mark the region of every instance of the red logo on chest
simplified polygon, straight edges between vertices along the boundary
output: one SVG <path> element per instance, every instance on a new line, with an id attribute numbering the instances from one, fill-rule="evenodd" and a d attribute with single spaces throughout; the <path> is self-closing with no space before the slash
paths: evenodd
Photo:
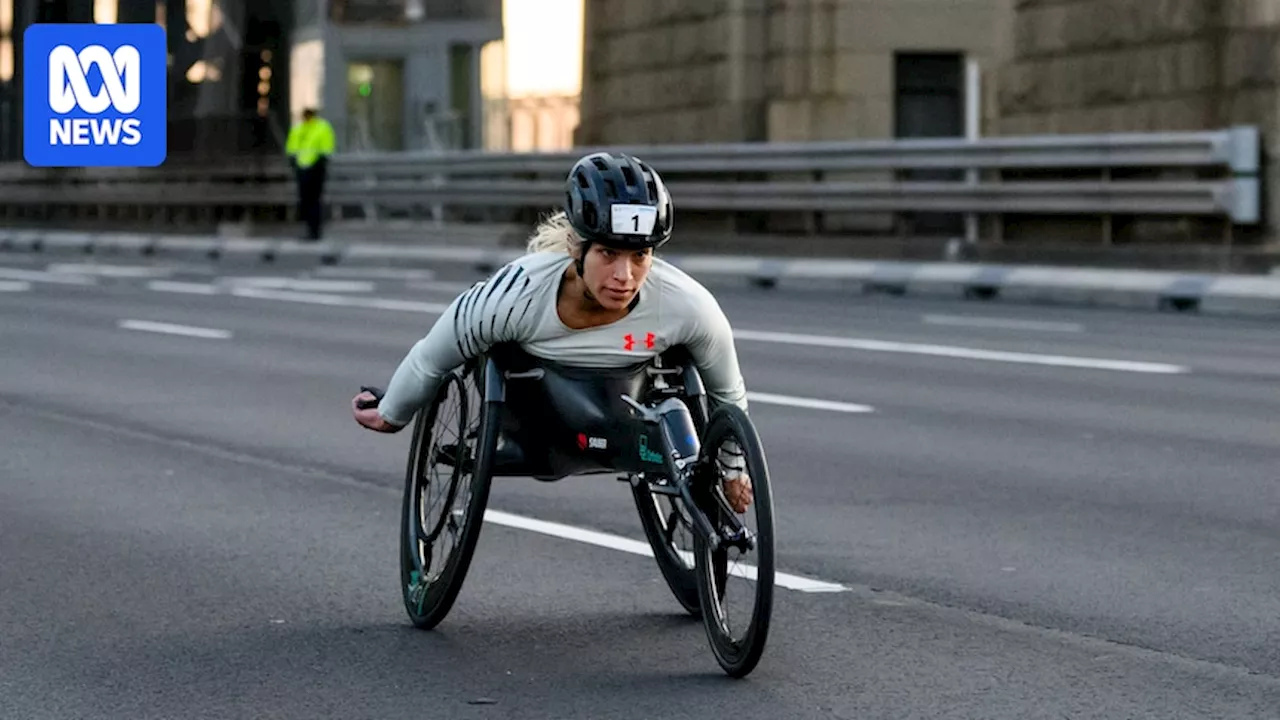
<path id="1" fill-rule="evenodd" d="M 628 351 L 634 350 L 636 342 L 633 334 L 629 333 L 624 336 L 624 349 Z M 645 349 L 653 349 L 656 344 L 656 337 L 655 333 L 650 332 L 645 335 L 644 343 Z"/>

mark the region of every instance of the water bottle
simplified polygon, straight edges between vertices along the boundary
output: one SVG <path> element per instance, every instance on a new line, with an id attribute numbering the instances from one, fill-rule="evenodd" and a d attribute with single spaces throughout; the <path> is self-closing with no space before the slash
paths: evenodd
<path id="1" fill-rule="evenodd" d="M 690 411 L 682 401 L 672 398 L 667 398 L 656 409 L 659 416 L 659 426 L 665 433 L 672 444 L 676 459 L 696 458 L 700 449 L 700 444 Z"/>

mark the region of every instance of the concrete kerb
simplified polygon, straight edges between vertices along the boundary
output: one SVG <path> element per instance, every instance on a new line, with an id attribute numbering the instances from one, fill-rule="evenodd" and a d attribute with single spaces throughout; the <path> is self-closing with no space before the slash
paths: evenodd
<path id="1" fill-rule="evenodd" d="M 1000 299 L 1236 314 L 1280 314 L 1280 276 L 1252 276 L 1037 266 L 984 265 L 952 262 L 909 262 L 738 256 L 664 254 L 666 259 L 695 277 L 742 280 L 766 288 L 789 284 L 810 288 L 834 286 L 870 293 L 908 294 L 990 300 Z M 136 251 L 144 255 L 198 253 L 214 259 L 237 256 L 266 263 L 285 257 L 313 259 L 324 264 L 461 264 L 488 273 L 522 253 L 519 248 L 481 247 L 330 241 L 311 243 L 293 239 L 263 238 L 232 238 L 0 229 L 0 250 L 40 252 L 47 248 L 87 253 Z"/>

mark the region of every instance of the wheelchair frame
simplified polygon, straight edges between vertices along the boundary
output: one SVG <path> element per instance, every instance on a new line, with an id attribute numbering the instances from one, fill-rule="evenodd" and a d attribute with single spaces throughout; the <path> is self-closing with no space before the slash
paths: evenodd
<path id="1" fill-rule="evenodd" d="M 679 601 L 691 614 L 700 615 L 718 661 L 727 674 L 739 678 L 752 671 L 762 654 L 771 613 L 773 582 L 773 512 L 767 465 L 754 427 L 742 409 L 730 405 L 708 415 L 705 386 L 683 348 L 674 348 L 654 359 L 622 371 L 622 375 L 645 372 L 645 394 L 639 401 L 624 394 L 621 398 L 644 425 L 657 428 L 662 465 L 649 468 L 592 463 L 540 476 L 532 474 L 527 460 L 500 467 L 498 452 L 500 438 L 515 446 L 518 458 L 529 457 L 516 438 L 502 432 L 511 423 L 508 383 L 542 379 L 547 371 L 534 360 L 535 368 L 513 369 L 487 352 L 450 374 L 429 407 L 420 412 L 405 490 L 402 536 L 402 577 L 424 577 L 418 549 L 413 554 L 414 569 L 405 566 L 407 543 L 420 539 L 410 535 L 410 518 L 418 506 L 412 497 L 420 452 L 431 431 L 426 418 L 434 416 L 448 384 L 460 388 L 469 401 L 468 384 L 479 394 L 478 425 L 471 462 L 455 457 L 447 512 L 456 499 L 461 466 L 471 465 L 473 490 L 466 508 L 462 542 L 446 564 L 446 585 L 428 617 L 415 616 L 411 601 L 414 586 L 405 587 L 405 604 L 416 625 L 425 629 L 439 623 L 447 613 L 465 579 L 476 545 L 493 477 L 531 476 L 551 482 L 571 475 L 616 474 L 629 481 L 646 534 L 664 578 Z M 707 472 L 713 472 L 702 450 L 709 432 L 742 434 L 761 525 L 758 537 L 751 534 L 728 505 L 717 480 L 709 483 Z M 756 576 L 756 606 L 745 648 L 733 644 L 721 607 L 727 575 L 727 548 L 761 550 L 761 559 Z M 654 517 L 646 517 L 646 505 L 657 514 L 656 496 L 666 496 L 693 527 L 695 566 L 691 571 L 661 534 Z M 672 422 L 692 424 L 698 441 L 692 455 L 673 438 Z M 416 589 L 419 613 L 430 587 Z M 464 401 L 464 427 L 470 426 L 471 415 Z"/>

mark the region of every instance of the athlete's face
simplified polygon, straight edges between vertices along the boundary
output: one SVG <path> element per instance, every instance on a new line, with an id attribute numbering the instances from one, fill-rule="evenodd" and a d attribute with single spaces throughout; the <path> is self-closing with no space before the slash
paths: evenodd
<path id="1" fill-rule="evenodd" d="M 606 310 L 617 311 L 625 309 L 632 301 L 647 276 L 651 266 L 653 255 L 652 249 L 637 251 L 612 249 L 593 243 L 585 255 L 583 267 L 583 280 L 588 293 Z"/>

